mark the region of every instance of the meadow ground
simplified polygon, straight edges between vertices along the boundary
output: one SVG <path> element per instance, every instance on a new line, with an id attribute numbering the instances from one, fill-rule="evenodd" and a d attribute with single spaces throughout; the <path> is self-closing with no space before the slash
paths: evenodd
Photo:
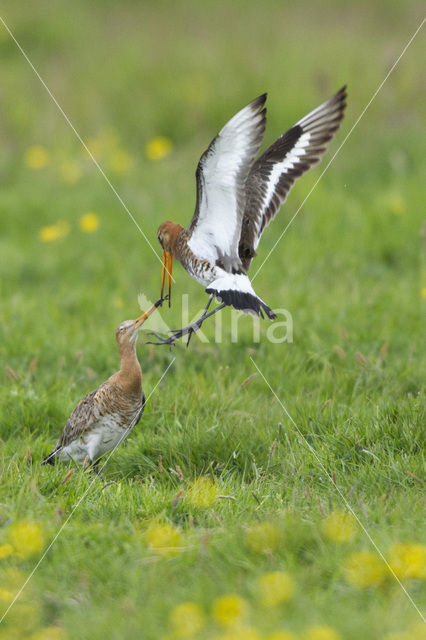
<path id="1" fill-rule="evenodd" d="M 174 351 L 146 346 L 142 335 L 138 346 L 146 394 L 154 390 L 139 425 L 102 471 L 108 486 L 79 469 L 42 467 L 40 462 L 55 441 L 76 401 L 116 370 L 118 357 L 113 332 L 120 321 L 138 315 L 138 294 L 157 299 L 161 265 L 72 132 L 4 28 L 0 24 L 0 258 L 2 383 L 0 393 L 0 611 L 1 615 L 62 525 L 67 524 L 0 626 L 0 638 L 64 639 L 199 638 L 259 640 L 424 639 L 422 620 L 403 588 L 423 612 L 425 605 L 424 472 L 424 349 L 421 315 L 426 296 L 424 202 L 425 153 L 423 139 L 425 102 L 420 83 L 424 34 L 420 32 L 255 280 L 256 291 L 274 308 L 286 308 L 293 317 L 293 343 L 272 344 L 267 337 L 267 322 L 261 323 L 261 342 L 253 342 L 251 318 L 240 318 L 237 344 L 230 341 L 230 311 L 223 312 L 223 341 L 215 344 L 213 323 L 204 329 L 208 344 L 194 338 L 189 349 L 177 344 Z M 37 0 L 31 6 L 5 1 L 1 14 L 104 169 L 158 254 L 155 229 L 165 218 L 188 223 L 193 209 L 195 163 L 212 137 L 232 114 L 266 89 L 269 93 L 267 144 L 346 82 L 349 90 L 348 114 L 327 158 L 333 154 L 421 21 L 420 3 L 412 2 L 180 2 L 57 2 L 50 5 Z M 263 237 L 254 274 L 324 168 L 327 160 L 297 183 L 280 215 Z M 202 289 L 177 266 L 173 308 L 161 310 L 164 321 L 173 328 L 181 322 L 181 294 L 188 293 L 193 315 L 206 301 Z M 342 499 L 347 501 L 396 574 L 400 585 Z M 288 418 L 261 373 L 290 414 Z M 154 388 L 171 361 L 166 377 Z"/>

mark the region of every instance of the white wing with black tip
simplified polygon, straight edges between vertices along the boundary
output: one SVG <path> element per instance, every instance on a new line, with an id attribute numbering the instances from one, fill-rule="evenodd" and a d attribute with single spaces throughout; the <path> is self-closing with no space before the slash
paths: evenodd
<path id="1" fill-rule="evenodd" d="M 237 113 L 223 128 L 214 139 L 199 161 L 196 174 L 197 186 L 197 198 L 195 212 L 188 230 L 190 237 L 188 244 L 193 253 L 200 258 L 208 260 L 212 264 L 218 264 L 227 271 L 231 272 L 239 269 L 241 264 L 238 254 L 238 245 L 241 233 L 241 225 L 245 208 L 246 182 L 252 164 L 263 138 L 266 121 L 266 110 L 264 106 L 267 94 L 263 94 Z"/>
<path id="2" fill-rule="evenodd" d="M 239 245 L 239 256 L 244 268 L 248 269 L 254 256 L 262 233 L 284 202 L 295 180 L 320 160 L 327 148 L 327 144 L 339 127 L 346 107 L 346 87 L 343 87 L 340 91 L 303 118 L 271 145 L 253 164 L 247 179 L 246 188 L 246 202 Z"/>

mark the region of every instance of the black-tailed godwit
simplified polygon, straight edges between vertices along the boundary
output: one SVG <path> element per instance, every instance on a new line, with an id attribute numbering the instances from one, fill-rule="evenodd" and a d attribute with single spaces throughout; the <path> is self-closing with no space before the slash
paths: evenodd
<path id="1" fill-rule="evenodd" d="M 265 94 L 257 98 L 233 117 L 216 136 L 200 159 L 196 173 L 197 194 L 195 212 L 188 228 L 172 222 L 164 222 L 158 229 L 158 239 L 163 249 L 162 296 L 167 272 L 170 304 L 172 261 L 177 259 L 194 279 L 205 287 L 210 297 L 204 312 L 198 321 L 175 332 L 167 339 L 155 334 L 161 344 L 171 344 L 178 338 L 197 330 L 205 319 L 226 306 L 263 316 L 263 311 L 271 320 L 276 316 L 265 302 L 257 296 L 246 273 L 256 252 L 260 237 L 283 203 L 296 179 L 319 161 L 332 137 L 339 127 L 346 107 L 346 86 L 300 120 L 277 140 L 255 161 L 263 137 L 266 123 Z M 206 313 L 215 295 L 221 303 L 215 310 Z"/>
<path id="2" fill-rule="evenodd" d="M 95 465 L 100 457 L 117 446 L 130 432 L 139 421 L 144 411 L 145 397 L 142 388 L 142 371 L 137 357 L 136 346 L 139 330 L 145 321 L 164 300 L 160 299 L 137 319 L 124 321 L 118 327 L 115 334 L 121 361 L 120 370 L 112 375 L 109 379 L 81 400 L 71 414 L 56 445 L 50 454 L 43 460 L 43 464 L 54 464 L 56 460 L 81 462 Z"/>

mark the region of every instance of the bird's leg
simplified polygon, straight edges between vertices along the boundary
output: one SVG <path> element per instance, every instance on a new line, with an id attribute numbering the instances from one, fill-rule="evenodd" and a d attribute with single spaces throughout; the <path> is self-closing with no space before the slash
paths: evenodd
<path id="1" fill-rule="evenodd" d="M 202 324 L 206 319 L 222 309 L 227 305 L 224 302 L 217 307 L 213 310 L 208 313 L 204 313 L 197 321 L 181 329 L 172 332 L 172 334 L 169 338 L 165 338 L 154 332 L 149 333 L 156 337 L 160 342 L 148 342 L 148 344 L 160 345 L 161 344 L 167 344 L 171 345 L 178 339 L 191 332 L 191 333 L 196 331 L 200 328 Z"/>
<path id="2" fill-rule="evenodd" d="M 91 462 L 90 466 L 90 470 L 93 472 L 105 483 L 105 480 L 102 475 L 99 469 L 99 463 L 100 459 L 97 459 L 95 462 Z"/>
<path id="3" fill-rule="evenodd" d="M 209 308 L 214 297 L 214 294 L 210 294 L 208 301 L 202 315 L 202 319 L 205 316 Z M 189 347 L 189 343 L 193 334 L 197 330 L 202 327 L 201 326 L 202 322 L 201 322 L 196 330 L 195 330 L 191 328 L 188 334 L 187 344 L 187 348 Z"/>

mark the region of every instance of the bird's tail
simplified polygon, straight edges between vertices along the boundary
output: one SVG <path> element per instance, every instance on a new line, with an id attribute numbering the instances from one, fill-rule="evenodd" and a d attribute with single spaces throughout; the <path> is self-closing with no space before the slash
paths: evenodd
<path id="1" fill-rule="evenodd" d="M 209 294 L 213 294 L 222 302 L 229 306 L 233 306 L 236 310 L 241 310 L 263 317 L 263 310 L 269 319 L 275 319 L 276 315 L 264 301 L 257 296 L 253 288 L 247 275 L 241 274 L 228 274 L 221 276 L 208 285 L 205 291 Z"/>

